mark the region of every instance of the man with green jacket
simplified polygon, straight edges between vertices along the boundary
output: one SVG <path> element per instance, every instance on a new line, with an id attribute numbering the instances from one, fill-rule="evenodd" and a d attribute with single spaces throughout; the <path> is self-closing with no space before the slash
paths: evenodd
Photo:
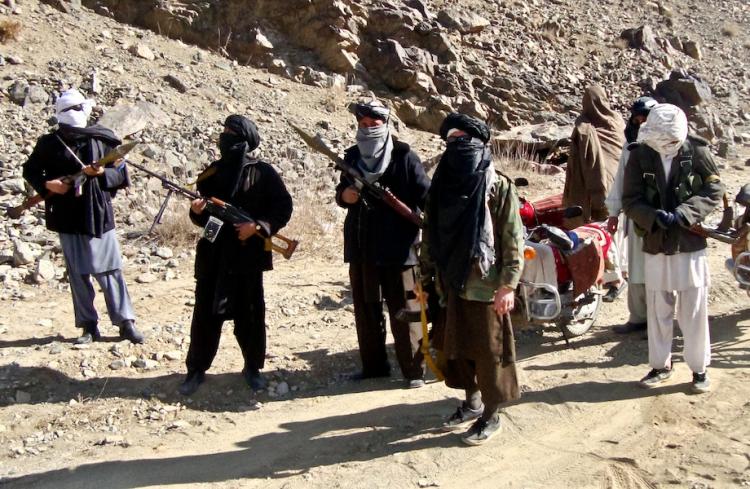
<path id="1" fill-rule="evenodd" d="M 706 141 L 688 135 L 687 118 L 680 108 L 669 104 L 658 104 L 651 110 L 645 123 L 641 126 L 636 144 L 631 146 L 631 153 L 625 172 L 623 204 L 626 213 L 644 237 L 645 273 L 650 371 L 640 382 L 645 387 L 654 387 L 672 376 L 671 350 L 675 309 L 684 340 L 684 357 L 693 374 L 693 392 L 706 392 L 710 386 L 706 371 L 710 358 L 710 345 L 707 304 L 710 281 L 705 238 L 690 231 L 691 226 L 701 222 L 718 206 L 725 191 Z"/>
<path id="2" fill-rule="evenodd" d="M 514 292 L 521 275 L 523 259 L 523 232 L 516 189 L 511 180 L 495 171 L 489 146 L 490 132 L 486 124 L 476 119 L 460 114 L 450 114 L 443 123 L 440 134 L 447 144 L 434 176 L 426 208 L 426 223 L 421 256 L 428 276 L 434 274 L 444 308 L 438 318 L 433 339 L 445 360 L 442 366 L 447 386 L 465 390 L 466 400 L 443 425 L 450 432 L 473 421 L 461 439 L 469 445 L 480 445 L 487 441 L 500 427 L 499 408 L 502 403 L 519 397 L 513 333 L 509 313 L 514 305 Z"/>

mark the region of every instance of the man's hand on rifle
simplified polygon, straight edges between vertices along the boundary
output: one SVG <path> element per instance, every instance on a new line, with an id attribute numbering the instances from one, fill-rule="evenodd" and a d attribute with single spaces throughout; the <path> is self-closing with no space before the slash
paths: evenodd
<path id="1" fill-rule="evenodd" d="M 89 165 L 84 167 L 82 171 L 88 176 L 93 177 L 95 177 L 100 176 L 104 174 L 104 169 L 102 166 L 94 165 Z"/>
<path id="2" fill-rule="evenodd" d="M 360 198 L 360 194 L 358 189 L 353 186 L 349 186 L 342 191 L 341 198 L 344 203 L 349 204 L 356 204 Z"/>
<path id="3" fill-rule="evenodd" d="M 191 202 L 191 210 L 197 215 L 201 215 L 204 210 L 206 206 L 206 200 L 204 199 L 196 199 Z"/>
<path id="4" fill-rule="evenodd" d="M 244 223 L 235 224 L 234 226 L 238 233 L 238 238 L 242 241 L 244 241 L 251 237 L 259 231 L 260 226 L 254 222 L 246 222 Z"/>
<path id="5" fill-rule="evenodd" d="M 62 194 L 60 195 L 67 193 L 70 189 L 72 185 L 65 183 L 59 179 L 55 179 L 45 182 L 45 187 L 51 192 L 57 194 Z"/>
<path id="6" fill-rule="evenodd" d="M 495 294 L 493 307 L 495 311 L 498 315 L 503 315 L 510 312 L 514 306 L 514 290 L 506 287 L 500 287 Z"/>

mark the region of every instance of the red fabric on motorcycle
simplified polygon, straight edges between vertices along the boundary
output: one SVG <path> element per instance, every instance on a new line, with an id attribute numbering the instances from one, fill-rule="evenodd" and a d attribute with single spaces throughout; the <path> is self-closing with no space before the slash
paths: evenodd
<path id="1" fill-rule="evenodd" d="M 558 194 L 541 199 L 533 202 L 532 205 L 535 212 L 535 219 L 537 224 L 546 224 L 558 227 L 562 227 L 563 223 L 563 213 L 564 209 L 562 203 L 562 194 Z"/>
<path id="2" fill-rule="evenodd" d="M 566 262 L 562 252 L 556 247 L 551 247 L 553 253 L 557 277 L 558 284 L 562 284 L 571 280 L 572 278 L 568 265 Z"/>
<path id="3" fill-rule="evenodd" d="M 604 259 L 608 256 L 609 250 L 612 244 L 612 237 L 603 225 L 596 223 L 590 223 L 578 227 L 573 230 L 578 235 L 581 240 L 584 240 L 589 237 L 598 241 L 602 249 Z"/>
<path id="4" fill-rule="evenodd" d="M 583 240 L 583 236 L 581 236 L 583 242 L 573 251 L 565 254 L 567 264 L 573 279 L 574 291 L 574 295 L 577 296 L 588 290 L 592 286 L 601 281 L 603 276 L 605 262 L 601 244 L 596 238 Z"/>

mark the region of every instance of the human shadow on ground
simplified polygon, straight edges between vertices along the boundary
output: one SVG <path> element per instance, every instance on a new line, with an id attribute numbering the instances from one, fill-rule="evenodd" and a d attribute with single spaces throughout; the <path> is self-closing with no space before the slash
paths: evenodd
<path id="1" fill-rule="evenodd" d="M 711 368 L 750 368 L 750 340 L 742 340 L 750 329 L 750 310 L 746 309 L 709 318 L 712 349 L 712 357 Z M 591 340 L 583 339 L 577 343 L 582 346 L 590 346 L 601 345 L 615 341 L 611 348 L 603 355 L 608 361 L 594 363 L 584 362 L 563 362 L 550 365 L 524 365 L 525 370 L 551 371 L 564 370 L 576 370 L 592 368 L 616 368 L 627 365 L 645 365 L 648 361 L 648 344 L 641 334 L 618 335 L 609 330 L 599 329 L 593 332 Z M 682 362 L 683 340 L 677 322 L 675 321 L 675 340 L 673 344 L 673 358 L 675 362 Z M 533 356 L 552 351 L 541 344 L 529 343 L 528 348 Z M 519 358 L 526 358 L 523 344 L 519 344 Z"/>
<path id="2" fill-rule="evenodd" d="M 286 395 L 273 398 L 266 392 L 253 393 L 246 384 L 240 372 L 212 374 L 209 369 L 205 382 L 196 394 L 188 398 L 177 394 L 177 388 L 184 378 L 184 372 L 153 376 L 147 371 L 134 373 L 135 377 L 126 377 L 104 367 L 97 377 L 85 379 L 71 377 L 53 368 L 20 366 L 16 362 L 0 366 L 0 408 L 16 403 L 16 391 L 20 390 L 30 395 L 28 404 L 51 403 L 68 403 L 72 398 L 88 400 L 102 398 L 158 398 L 161 402 L 170 403 L 179 402 L 194 410 L 217 412 L 243 412 L 254 399 L 264 402 L 272 402 L 321 396 L 335 396 L 368 391 L 402 389 L 404 384 L 397 367 L 393 368 L 391 377 L 356 381 L 346 379 L 344 369 L 356 361 L 357 351 L 345 351 L 331 354 L 326 348 L 294 353 L 307 362 L 309 368 L 297 370 L 268 367 L 263 373 L 270 380 L 284 380 L 290 386 L 296 386 L 300 389 Z"/>
<path id="3" fill-rule="evenodd" d="M 2 481 L 0 485 L 8 488 L 31 487 L 39 488 L 52 487 L 57 489 L 72 488 L 81 489 L 106 487 L 112 489 L 119 489 L 180 484 L 217 483 L 229 480 L 250 479 L 284 478 L 309 472 L 313 468 L 362 461 L 371 461 L 402 452 L 411 452 L 433 448 L 456 446 L 459 442 L 456 436 L 435 430 L 446 411 L 450 407 L 446 401 L 435 401 L 416 406 L 393 405 L 355 413 L 349 413 L 313 420 L 280 424 L 280 430 L 259 435 L 237 444 L 238 450 L 214 453 L 155 459 L 141 459 L 92 463 L 73 468 L 47 471 Z"/>
<path id="4" fill-rule="evenodd" d="M 356 413 L 350 413 L 318 419 L 281 424 L 279 431 L 259 435 L 237 444 L 238 450 L 167 458 L 101 462 L 27 475 L 3 481 L 3 487 L 14 488 L 26 487 L 63 489 L 68 488 L 84 489 L 105 487 L 119 489 L 180 484 L 216 483 L 231 480 L 262 480 L 270 478 L 281 479 L 307 473 L 313 468 L 380 459 L 397 453 L 458 446 L 460 442 L 455 435 L 447 434 L 435 429 L 453 405 L 451 401 L 432 401 L 418 405 L 393 405 Z M 525 393 L 522 398 L 510 405 L 538 403 L 553 405 L 572 402 L 585 403 L 599 403 L 673 394 L 685 391 L 686 386 L 674 385 L 648 390 L 637 387 L 635 383 L 584 382 Z"/>
<path id="5" fill-rule="evenodd" d="M 18 339 L 16 340 L 0 340 L 0 349 L 9 348 L 24 348 L 44 346 L 57 342 L 57 343 L 74 344 L 77 338 L 73 337 L 65 337 L 59 334 L 54 336 L 35 337 Z M 123 341 L 123 339 L 116 335 L 110 335 L 104 332 L 98 342 L 101 343 L 115 343 Z"/>

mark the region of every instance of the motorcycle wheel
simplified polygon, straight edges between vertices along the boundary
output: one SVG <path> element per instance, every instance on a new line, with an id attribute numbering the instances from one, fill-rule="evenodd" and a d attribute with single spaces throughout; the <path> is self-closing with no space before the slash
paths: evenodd
<path id="1" fill-rule="evenodd" d="M 572 315 L 566 315 L 557 319 L 556 323 L 559 328 L 565 331 L 567 337 L 576 337 L 585 334 L 593 325 L 597 318 L 602 302 L 602 296 L 597 293 L 592 293 L 593 301 L 589 303 L 576 306 L 572 311 Z M 593 288 L 589 293 L 596 292 Z"/>

